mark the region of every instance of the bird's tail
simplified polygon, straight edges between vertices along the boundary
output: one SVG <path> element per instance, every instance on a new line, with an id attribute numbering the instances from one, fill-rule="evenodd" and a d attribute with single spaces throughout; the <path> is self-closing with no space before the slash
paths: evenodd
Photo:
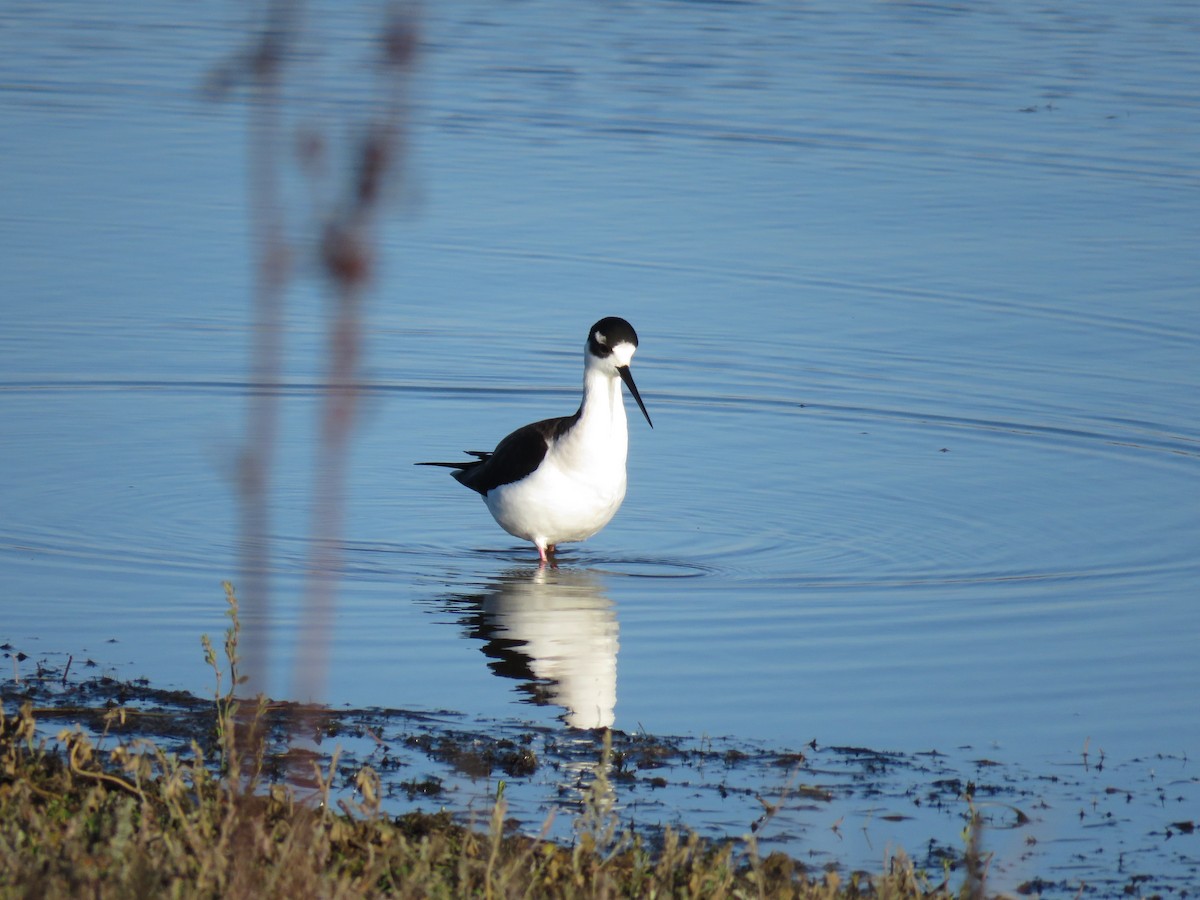
<path id="1" fill-rule="evenodd" d="M 413 464 L 416 465 L 442 467 L 464 470 L 474 467 L 485 461 L 492 455 L 490 451 L 463 451 L 469 456 L 475 457 L 476 459 L 457 462 L 418 462 Z"/>

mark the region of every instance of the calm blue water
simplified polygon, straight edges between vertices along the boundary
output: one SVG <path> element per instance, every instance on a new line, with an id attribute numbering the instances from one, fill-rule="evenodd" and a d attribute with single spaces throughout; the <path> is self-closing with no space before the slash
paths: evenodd
<path id="1" fill-rule="evenodd" d="M 1177 4 L 634 4 L 462 3 L 425 8 L 405 186 L 384 229 L 384 265 L 370 301 L 364 411 L 352 451 L 343 571 L 324 698 L 331 703 L 425 708 L 656 732 L 921 750 L 972 747 L 1023 764 L 1102 747 L 1110 756 L 1200 752 L 1200 303 L 1200 165 L 1200 14 Z M 125 676 L 206 691 L 198 634 L 223 630 L 221 580 L 238 577 L 235 470 L 247 395 L 251 256 L 245 197 L 245 105 L 204 100 L 204 78 L 242 42 L 240 12 L 134 5 L 120 21 L 73 2 L 41 2 L 1 12 L 0 393 L 0 639 L 27 652 L 89 657 Z M 446 473 L 409 464 L 489 445 L 520 423 L 575 410 L 586 326 L 609 313 L 630 318 L 642 338 L 634 370 L 656 428 L 631 418 L 630 492 L 617 520 L 547 573 Z M 275 469 L 271 692 L 289 696 L 310 653 L 297 644 L 310 525 L 317 384 L 323 371 L 325 302 L 311 278 L 290 292 L 280 450 Z M 316 11 L 288 104 L 289 127 L 338 129 L 361 101 L 371 14 Z M 296 190 L 294 240 L 305 240 L 304 196 Z"/>

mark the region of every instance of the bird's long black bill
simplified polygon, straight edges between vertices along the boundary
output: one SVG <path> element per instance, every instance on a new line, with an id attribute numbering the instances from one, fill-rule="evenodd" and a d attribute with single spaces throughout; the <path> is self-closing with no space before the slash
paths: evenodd
<path id="1" fill-rule="evenodd" d="M 638 391 L 629 367 L 627 366 L 618 366 L 617 370 L 622 380 L 628 388 L 651 428 L 653 428 L 653 424 Z"/>

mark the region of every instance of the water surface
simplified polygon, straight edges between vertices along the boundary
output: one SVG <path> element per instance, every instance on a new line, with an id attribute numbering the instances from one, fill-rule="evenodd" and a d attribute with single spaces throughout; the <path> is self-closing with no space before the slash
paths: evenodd
<path id="1" fill-rule="evenodd" d="M 1199 742 L 1200 328 L 1195 247 L 1200 245 L 1200 16 L 1174 4 L 888 4 L 560 6 L 441 4 L 424 10 L 404 194 L 384 232 L 385 260 L 370 306 L 364 413 L 352 452 L 344 561 L 325 701 L 660 733 L 947 752 L 967 746 L 1020 766 L 1076 756 L 1086 745 L 1116 758 L 1195 753 Z M 0 345 L 1 639 L 29 653 L 72 654 L 168 685 L 207 690 L 197 635 L 223 629 L 220 580 L 237 577 L 235 465 L 248 386 L 250 248 L 244 197 L 245 105 L 204 100 L 202 83 L 242 40 L 237 13 L 134 6 L 118 21 L 57 1 L 0 13 L 3 188 Z M 547 572 L 445 473 L 410 464 L 487 446 L 518 424 L 576 408 L 586 326 L 610 313 L 631 319 L 642 340 L 633 368 L 656 428 L 631 417 L 630 494 L 614 523 Z M 271 692 L 292 693 L 308 540 L 325 311 L 318 284 L 302 281 L 289 297 L 281 446 L 275 470 Z M 360 101 L 370 12 L 329 14 L 287 107 L 301 124 L 332 122 L 340 104 Z"/>

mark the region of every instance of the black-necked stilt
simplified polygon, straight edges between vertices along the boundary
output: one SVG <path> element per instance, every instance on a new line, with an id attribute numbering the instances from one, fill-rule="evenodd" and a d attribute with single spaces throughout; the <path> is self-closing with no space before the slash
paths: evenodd
<path id="1" fill-rule="evenodd" d="M 467 451 L 471 461 L 417 463 L 452 468 L 455 479 L 480 494 L 498 524 L 514 536 L 533 542 L 544 564 L 560 543 L 583 540 L 595 534 L 613 518 L 626 493 L 627 425 L 620 383 L 624 381 L 649 424 L 653 426 L 628 367 L 639 342 L 635 330 L 625 319 L 608 316 L 591 326 L 585 347 L 583 397 L 579 409 L 571 416 L 541 420 L 518 429 L 503 439 L 492 452 Z"/>

